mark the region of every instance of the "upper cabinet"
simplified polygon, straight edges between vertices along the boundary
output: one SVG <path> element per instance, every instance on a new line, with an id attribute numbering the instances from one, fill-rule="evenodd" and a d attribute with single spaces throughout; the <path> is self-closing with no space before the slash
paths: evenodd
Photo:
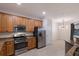
<path id="1" fill-rule="evenodd" d="M 26 30 L 28 33 L 29 29 L 29 22 L 28 18 L 25 18 L 25 20 Z"/>
<path id="2" fill-rule="evenodd" d="M 0 12 L 0 32 L 2 32 L 2 27 L 1 24 L 2 26 L 1 16 L 2 16 Z"/>
<path id="3" fill-rule="evenodd" d="M 2 20 L 1 21 L 2 25 L 1 23 L 2 29 L 1 33 L 2 32 L 13 32 L 13 16 L 6 14 L 2 14 L 1 18 Z"/>
<path id="4" fill-rule="evenodd" d="M 39 20 L 35 20 L 34 22 L 34 26 L 37 27 L 42 27 L 42 21 Z"/>
<path id="5" fill-rule="evenodd" d="M 34 28 L 34 20 L 26 18 L 25 21 L 26 19 L 26 31 L 29 32 L 33 32 Z"/>
<path id="6" fill-rule="evenodd" d="M 1 23 L 2 28 L 2 32 L 7 32 L 7 24 L 8 26 L 7 20 L 9 19 L 9 15 L 3 13 L 1 17 L 2 21 L 1 20 L 2 25 Z"/>
<path id="7" fill-rule="evenodd" d="M 17 25 L 23 25 L 23 21 L 24 21 L 22 17 L 17 17 L 17 23 L 18 21 Z"/>
<path id="8" fill-rule="evenodd" d="M 13 20 L 14 26 L 19 25 L 26 25 L 26 22 L 24 17 L 14 16 L 13 15 Z"/>
<path id="9" fill-rule="evenodd" d="M 38 27 L 42 27 L 42 21 L 38 21 Z"/>
<path id="10" fill-rule="evenodd" d="M 21 17 L 21 18 L 20 22 L 21 20 L 20 24 L 26 26 L 26 21 L 25 17 Z"/>
<path id="11" fill-rule="evenodd" d="M 34 31 L 34 27 L 42 27 L 42 21 L 29 18 L 18 16 L 8 14 L 4 13 L 0 13 L 0 32 L 13 32 L 13 28 L 17 25 L 22 25 L 26 26 L 26 31 L 29 32 L 33 32 Z"/>
<path id="12" fill-rule="evenodd" d="M 29 21 L 28 28 L 28 32 L 33 32 L 34 30 L 34 20 L 30 19 L 29 19 L 28 23 Z"/>
<path id="13" fill-rule="evenodd" d="M 13 16 L 12 15 L 8 15 L 7 23 L 6 30 L 7 28 L 7 32 L 13 32 L 14 23 L 13 22 Z"/>
<path id="14" fill-rule="evenodd" d="M 19 25 L 20 24 L 19 17 L 17 16 L 13 16 L 13 22 L 14 26 Z"/>

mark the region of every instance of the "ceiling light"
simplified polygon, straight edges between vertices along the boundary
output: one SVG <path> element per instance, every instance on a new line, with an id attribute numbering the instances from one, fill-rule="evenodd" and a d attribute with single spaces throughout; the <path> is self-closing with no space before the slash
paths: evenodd
<path id="1" fill-rule="evenodd" d="M 44 11 L 41 13 L 44 15 L 47 13 Z"/>
<path id="2" fill-rule="evenodd" d="M 17 3 L 17 5 L 21 5 L 21 3 Z"/>

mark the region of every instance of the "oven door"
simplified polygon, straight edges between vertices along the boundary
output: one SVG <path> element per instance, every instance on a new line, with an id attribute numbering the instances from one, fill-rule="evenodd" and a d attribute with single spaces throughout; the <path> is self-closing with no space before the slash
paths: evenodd
<path id="1" fill-rule="evenodd" d="M 19 50 L 20 49 L 28 47 L 26 45 L 28 44 L 25 42 L 19 42 L 21 43 L 16 43 L 15 46 L 15 50 Z"/>

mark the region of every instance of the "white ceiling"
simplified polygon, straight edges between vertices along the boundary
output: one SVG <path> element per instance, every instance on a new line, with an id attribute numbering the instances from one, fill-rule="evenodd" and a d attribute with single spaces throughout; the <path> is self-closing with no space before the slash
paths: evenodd
<path id="1" fill-rule="evenodd" d="M 42 18 L 44 17 L 42 14 L 43 11 L 47 11 L 46 12 L 45 18 L 52 18 L 50 19 L 55 18 L 68 17 L 75 17 L 79 15 L 79 4 L 76 3 L 72 4 L 68 4 L 64 3 L 66 4 L 56 3 L 58 4 L 54 3 L 23 3 L 20 5 L 15 4 L 17 3 L 0 3 L 0 10 L 4 11 L 11 12 L 23 15 L 31 17 Z"/>

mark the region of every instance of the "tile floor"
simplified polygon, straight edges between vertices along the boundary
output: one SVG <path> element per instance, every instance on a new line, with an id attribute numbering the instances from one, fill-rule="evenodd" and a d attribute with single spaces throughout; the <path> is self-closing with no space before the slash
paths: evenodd
<path id="1" fill-rule="evenodd" d="M 21 56 L 64 56 L 65 54 L 65 44 L 64 40 L 54 40 L 51 42 L 53 43 L 43 48 L 39 49 L 33 49 L 25 53 L 18 55 Z"/>

